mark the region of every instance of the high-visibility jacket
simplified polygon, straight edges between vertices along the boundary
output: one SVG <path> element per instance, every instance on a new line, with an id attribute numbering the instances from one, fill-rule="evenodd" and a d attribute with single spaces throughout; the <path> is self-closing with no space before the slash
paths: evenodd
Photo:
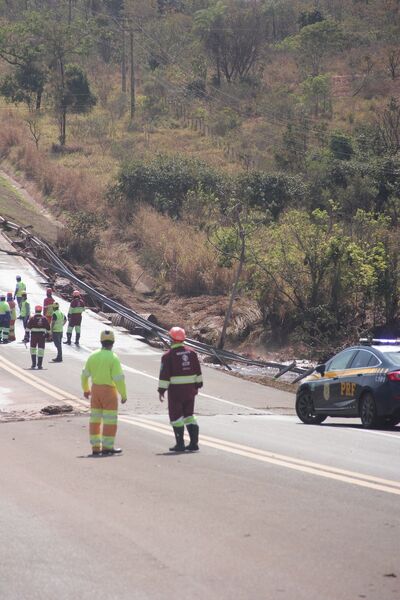
<path id="1" fill-rule="evenodd" d="M 45 337 L 50 330 L 50 326 L 48 322 L 47 318 L 40 314 L 36 314 L 32 316 L 29 320 L 27 325 L 27 329 L 33 334 L 37 334 Z"/>
<path id="2" fill-rule="evenodd" d="M 49 317 L 51 317 L 53 313 L 53 309 L 54 299 L 51 297 L 46 296 L 46 297 L 43 302 L 43 312 L 44 316 Z"/>
<path id="3" fill-rule="evenodd" d="M 10 308 L 10 311 L 11 321 L 15 321 L 17 316 L 16 313 L 16 302 L 13 300 L 8 300 L 7 302 Z"/>
<path id="4" fill-rule="evenodd" d="M 7 323 L 9 324 L 11 318 L 11 314 L 9 305 L 7 301 L 0 301 L 0 321 L 3 325 Z"/>
<path id="5" fill-rule="evenodd" d="M 201 369 L 198 357 L 195 351 L 187 347 L 182 343 L 174 343 L 171 347 L 162 357 L 158 386 L 159 393 L 163 393 L 167 389 L 171 397 L 182 398 L 187 395 L 192 396 L 196 394 L 198 390 L 203 384 Z"/>
<path id="6" fill-rule="evenodd" d="M 80 298 L 75 298 L 71 301 L 68 313 L 68 318 L 69 324 L 73 326 L 81 324 L 82 316 L 83 311 L 85 310 L 85 306 L 84 301 Z"/>
<path id="7" fill-rule="evenodd" d="M 58 309 L 53 312 L 52 317 L 52 321 L 51 328 L 52 332 L 57 333 L 61 333 L 63 330 L 64 325 L 66 322 L 66 318 L 64 314 Z"/>
<path id="8" fill-rule="evenodd" d="M 93 384 L 100 385 L 106 385 L 116 387 L 118 391 L 124 400 L 127 396 L 125 379 L 119 359 L 115 353 L 111 350 L 101 348 L 91 354 L 87 360 L 81 376 L 82 389 L 85 392 L 89 391 L 89 378 L 91 378 Z"/>
<path id="9" fill-rule="evenodd" d="M 20 311 L 20 315 L 22 318 L 26 318 L 30 316 L 30 305 L 27 299 L 26 301 L 22 301 Z"/>
<path id="10" fill-rule="evenodd" d="M 14 295 L 14 299 L 16 297 L 21 297 L 23 292 L 26 291 L 26 286 L 24 282 L 20 281 L 18 282 L 17 282 L 15 291 Z"/>

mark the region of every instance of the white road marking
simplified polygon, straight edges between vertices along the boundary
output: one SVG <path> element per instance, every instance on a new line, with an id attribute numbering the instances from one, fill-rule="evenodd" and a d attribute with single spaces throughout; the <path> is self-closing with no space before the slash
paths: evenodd
<path id="1" fill-rule="evenodd" d="M 400 481 L 389 480 L 350 471 L 339 469 L 325 465 L 302 460 L 237 444 L 216 438 L 202 435 L 201 440 L 202 445 L 255 460 L 330 479 L 391 494 L 400 495 Z M 118 420 L 131 424 L 162 434 L 171 436 L 171 428 L 146 419 L 126 416 L 121 416 Z"/>

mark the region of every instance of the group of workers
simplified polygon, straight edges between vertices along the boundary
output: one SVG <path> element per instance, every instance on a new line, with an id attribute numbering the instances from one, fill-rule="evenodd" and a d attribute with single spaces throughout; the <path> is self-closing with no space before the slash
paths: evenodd
<path id="1" fill-rule="evenodd" d="M 79 346 L 82 316 L 85 306 L 79 290 L 74 290 L 67 317 L 61 311 L 58 302 L 54 301 L 52 288 L 48 288 L 42 305 L 36 305 L 32 317 L 26 291 L 26 286 L 19 275 L 16 278 L 16 288 L 14 293 L 0 294 L 0 343 L 6 344 L 15 340 L 15 322 L 17 318 L 17 305 L 25 330 L 24 343 L 30 342 L 31 368 L 42 369 L 46 340 L 53 340 L 57 350 L 57 355 L 52 362 L 62 362 L 62 345 L 63 329 L 68 317 L 67 338 L 65 344 L 71 345 L 73 332 L 75 328 L 75 344 Z M 115 341 L 114 332 L 107 330 L 102 332 L 100 338 L 101 348 L 91 354 L 87 360 L 81 376 L 81 384 L 85 398 L 90 399 L 91 408 L 90 417 L 90 440 L 93 456 L 103 456 L 121 453 L 121 449 L 114 446 L 118 415 L 118 392 L 123 404 L 128 400 L 124 375 L 119 359 L 113 351 Z M 170 348 L 162 357 L 158 386 L 159 400 L 163 403 L 165 391 L 168 397 L 168 412 L 176 443 L 169 450 L 175 452 L 198 451 L 199 428 L 194 413 L 195 397 L 203 383 L 199 360 L 195 351 L 184 345 L 186 334 L 183 328 L 173 326 L 169 333 L 171 344 Z M 191 442 L 185 447 L 184 438 L 185 425 Z"/>
<path id="2" fill-rule="evenodd" d="M 5 344 L 15 341 L 15 323 L 18 318 L 22 320 L 25 333 L 22 342 L 30 344 L 31 364 L 32 369 L 42 369 L 46 341 L 53 341 L 57 351 L 57 355 L 51 362 L 62 362 L 62 340 L 64 326 L 68 319 L 67 338 L 64 343 L 71 345 L 72 336 L 75 328 L 75 344 L 79 346 L 82 316 L 85 306 L 84 302 L 79 291 L 75 289 L 69 308 L 67 318 L 62 312 L 58 303 L 53 297 L 53 290 L 48 288 L 42 305 L 36 305 L 32 315 L 30 304 L 27 297 L 26 284 L 22 281 L 21 276 L 17 274 L 15 292 L 0 293 L 0 343 Z M 17 306 L 19 313 L 17 317 Z"/>
<path id="3" fill-rule="evenodd" d="M 203 383 L 202 374 L 197 352 L 184 345 L 186 334 L 182 327 L 172 327 L 169 332 L 171 343 L 170 349 L 161 357 L 161 366 L 158 384 L 159 401 L 163 402 L 167 390 L 169 419 L 175 435 L 175 445 L 169 449 L 173 452 L 198 452 L 199 427 L 194 412 L 195 398 Z M 93 456 L 104 456 L 121 453 L 121 448 L 114 447 L 118 415 L 118 392 L 123 405 L 128 400 L 124 374 L 119 360 L 113 349 L 115 339 L 113 331 L 105 330 L 100 335 L 101 348 L 91 354 L 87 360 L 81 376 L 81 382 L 84 396 L 91 401 L 90 422 L 90 440 Z M 191 442 L 185 447 L 184 439 L 185 425 Z M 88 385 L 91 378 L 91 387 Z"/>

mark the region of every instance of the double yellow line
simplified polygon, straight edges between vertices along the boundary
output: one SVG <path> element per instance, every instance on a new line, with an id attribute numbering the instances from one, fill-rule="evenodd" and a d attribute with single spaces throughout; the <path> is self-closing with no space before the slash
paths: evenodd
<path id="1" fill-rule="evenodd" d="M 309 474 L 391 494 L 400 495 L 400 482 L 363 474 L 289 456 L 263 450 L 209 436 L 201 435 L 201 445 L 243 457 Z M 68 401 L 80 407 L 88 408 L 88 402 L 73 395 L 47 382 L 43 382 L 40 378 L 0 356 L 0 368 L 6 371 L 58 401 Z M 123 415 L 119 417 L 119 421 L 161 434 L 171 436 L 171 427 L 144 417 Z"/>
<path id="2" fill-rule="evenodd" d="M 36 376 L 31 372 L 27 371 L 8 360 L 3 356 L 0 355 L 0 368 L 10 373 L 26 383 L 37 389 L 56 400 L 65 402 L 66 400 L 81 407 L 83 406 L 87 407 L 87 403 L 81 399 L 51 384 L 47 381 L 44 382 L 42 379 Z"/>
<path id="3" fill-rule="evenodd" d="M 231 442 L 208 436 L 201 435 L 201 445 L 213 448 L 244 457 L 281 467 L 283 467 L 309 474 L 359 486 L 383 492 L 400 495 L 400 482 L 377 477 L 300 459 Z M 171 428 L 167 426 L 142 417 L 136 417 L 122 416 L 118 420 L 128 423 L 153 431 L 171 436 Z"/>

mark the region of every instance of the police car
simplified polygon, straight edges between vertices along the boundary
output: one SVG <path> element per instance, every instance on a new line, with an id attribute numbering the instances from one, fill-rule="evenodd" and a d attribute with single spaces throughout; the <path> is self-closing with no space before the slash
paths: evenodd
<path id="1" fill-rule="evenodd" d="M 360 340 L 360 345 L 348 348 L 335 355 L 324 364 L 318 365 L 313 373 L 303 380 L 297 391 L 296 400 L 296 414 L 302 422 L 308 424 L 320 424 L 328 417 L 359 417 L 364 428 L 373 428 L 381 426 L 394 426 L 400 422 L 400 340 L 376 340 Z"/>

